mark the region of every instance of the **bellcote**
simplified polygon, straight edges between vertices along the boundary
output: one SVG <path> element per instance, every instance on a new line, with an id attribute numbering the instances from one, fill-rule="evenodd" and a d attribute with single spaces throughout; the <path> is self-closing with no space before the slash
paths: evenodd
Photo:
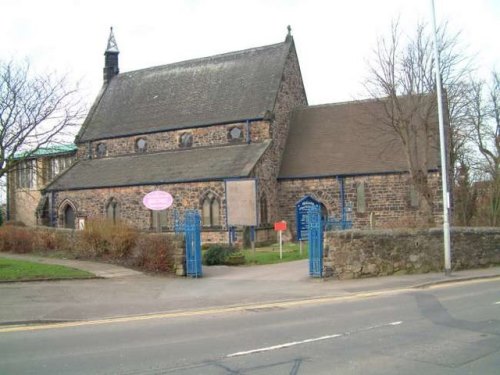
<path id="1" fill-rule="evenodd" d="M 105 65 L 103 71 L 103 77 L 104 83 L 108 83 L 111 79 L 119 73 L 118 58 L 119 52 L 116 41 L 113 31 L 113 27 L 111 27 L 107 45 L 104 55 L 105 57 Z"/>

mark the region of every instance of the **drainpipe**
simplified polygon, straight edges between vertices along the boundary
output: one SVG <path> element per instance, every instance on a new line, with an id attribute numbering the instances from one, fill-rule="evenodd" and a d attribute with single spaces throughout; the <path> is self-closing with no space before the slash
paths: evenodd
<path id="1" fill-rule="evenodd" d="M 251 143 L 250 132 L 250 120 L 246 120 L 246 132 L 247 140 L 247 144 L 250 144 Z"/>
<path id="2" fill-rule="evenodd" d="M 92 159 L 92 154 L 91 143 L 89 140 L 87 143 L 87 159 Z"/>
<path id="3" fill-rule="evenodd" d="M 9 186 L 11 183 L 11 181 L 13 174 L 11 171 L 10 174 L 7 179 L 6 192 L 6 214 L 5 221 L 9 221 L 10 219 L 10 196 L 11 194 Z"/>
<path id="4" fill-rule="evenodd" d="M 341 211 L 341 221 L 343 227 L 346 220 L 345 203 L 345 192 L 344 177 L 338 177 L 338 180 L 340 184 L 340 191 Z"/>
<path id="5" fill-rule="evenodd" d="M 52 227 L 56 227 L 54 211 L 54 205 L 55 195 L 54 191 L 51 191 L 49 197 L 49 216 L 50 226 Z"/>

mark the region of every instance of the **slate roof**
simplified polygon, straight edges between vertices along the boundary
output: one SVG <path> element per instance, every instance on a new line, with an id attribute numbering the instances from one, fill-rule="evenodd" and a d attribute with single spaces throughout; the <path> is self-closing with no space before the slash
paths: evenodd
<path id="1" fill-rule="evenodd" d="M 254 119 L 263 119 L 268 111 L 273 111 L 286 59 L 293 39 L 289 38 L 283 43 L 255 48 L 119 74 L 104 86 L 87 117 L 77 138 L 78 142 L 138 134 Z"/>
<path id="2" fill-rule="evenodd" d="M 34 158 L 46 156 L 54 156 L 58 155 L 76 153 L 78 147 L 74 144 L 64 144 L 60 145 L 46 147 L 41 147 L 34 151 L 26 151 L 16 152 L 13 159 L 19 159 L 27 157 L 28 158 Z"/>
<path id="3" fill-rule="evenodd" d="M 248 177 L 255 165 L 269 145 L 270 141 L 265 142 L 206 148 L 196 148 L 184 150 L 145 154 L 138 154 L 98 159 L 80 160 L 44 189 L 46 191 L 78 190 L 84 189 L 157 184 L 169 183 L 203 181 L 220 180 L 228 178 Z"/>
<path id="4" fill-rule="evenodd" d="M 330 176 L 373 174 L 408 171 L 407 164 L 400 141 L 382 122 L 385 112 L 381 103 L 374 100 L 351 102 L 313 106 L 296 110 L 293 115 L 279 175 L 279 179 Z M 437 169 L 439 165 L 439 152 L 437 115 L 436 114 L 435 130 L 428 158 L 429 170 Z"/>

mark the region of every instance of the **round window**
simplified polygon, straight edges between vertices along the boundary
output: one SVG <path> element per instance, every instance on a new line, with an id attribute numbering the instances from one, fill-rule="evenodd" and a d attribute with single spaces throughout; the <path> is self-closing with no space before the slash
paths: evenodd
<path id="1" fill-rule="evenodd" d="M 141 138 L 136 141 L 136 150 L 139 152 L 145 152 L 147 147 L 147 143 L 145 139 Z"/>
<path id="2" fill-rule="evenodd" d="M 229 133 L 230 137 L 229 136 L 230 140 L 238 140 L 242 139 L 243 132 L 242 131 L 239 127 L 235 127 L 231 129 Z"/>

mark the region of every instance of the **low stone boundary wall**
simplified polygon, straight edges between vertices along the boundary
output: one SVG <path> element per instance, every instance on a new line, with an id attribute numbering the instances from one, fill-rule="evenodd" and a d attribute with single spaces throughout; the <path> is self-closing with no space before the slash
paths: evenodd
<path id="1" fill-rule="evenodd" d="M 394 274 L 421 273 L 444 270 L 443 230 L 437 228 L 426 230 L 386 230 L 366 231 L 354 230 L 325 233 L 325 246 L 323 268 L 325 277 L 333 277 L 344 279 L 379 276 Z M 453 270 L 485 267 L 495 265 L 500 265 L 500 228 L 457 228 L 451 228 L 451 257 Z"/>

